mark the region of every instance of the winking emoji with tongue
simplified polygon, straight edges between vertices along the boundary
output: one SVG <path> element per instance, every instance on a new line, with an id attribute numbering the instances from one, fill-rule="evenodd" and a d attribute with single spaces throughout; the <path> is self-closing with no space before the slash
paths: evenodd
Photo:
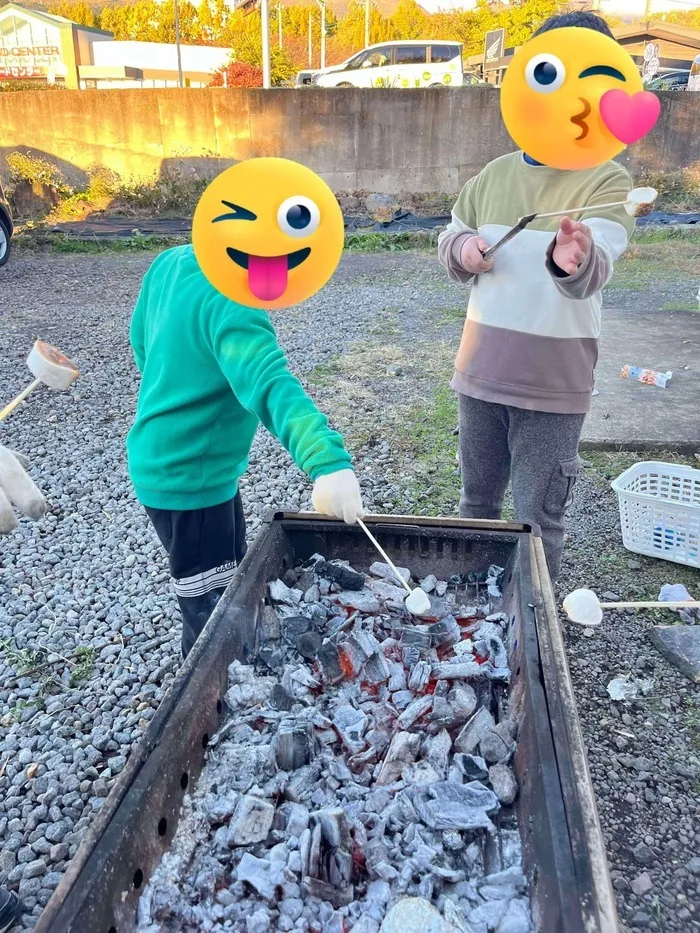
<path id="1" fill-rule="evenodd" d="M 315 510 L 353 524 L 364 514 L 360 488 L 343 441 L 290 370 L 267 311 L 286 308 L 310 298 L 330 279 L 339 261 L 344 243 L 343 215 L 330 188 L 308 168 L 285 159 L 263 158 L 240 162 L 215 178 L 202 195 L 193 220 L 193 244 L 167 250 L 156 258 L 144 278 L 131 323 L 130 337 L 141 380 L 135 421 L 127 440 L 129 470 L 136 494 L 168 554 L 172 579 L 182 616 L 182 654 L 186 657 L 246 552 L 245 516 L 239 485 L 247 469 L 254 437 L 261 422 L 279 441 L 313 482 L 312 501 Z M 275 505 L 283 505 L 288 490 L 280 485 Z"/>

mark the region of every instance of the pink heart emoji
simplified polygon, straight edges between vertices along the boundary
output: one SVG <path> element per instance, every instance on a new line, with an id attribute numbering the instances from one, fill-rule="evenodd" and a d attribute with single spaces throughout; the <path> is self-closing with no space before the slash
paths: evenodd
<path id="1" fill-rule="evenodd" d="M 648 91 L 641 91 L 631 95 L 619 89 L 606 91 L 600 101 L 600 112 L 604 124 L 617 139 L 627 145 L 634 143 L 647 134 L 655 126 L 661 111 L 661 103 L 656 95 Z"/>

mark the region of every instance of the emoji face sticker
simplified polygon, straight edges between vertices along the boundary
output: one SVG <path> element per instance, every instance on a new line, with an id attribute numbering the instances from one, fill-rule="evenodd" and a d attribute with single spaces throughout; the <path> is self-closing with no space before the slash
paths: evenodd
<path id="1" fill-rule="evenodd" d="M 341 210 L 330 188 L 311 170 L 297 163 L 281 158 L 257 158 L 242 162 L 224 171 L 207 187 L 196 209 L 193 222 L 193 247 L 200 268 L 214 288 L 235 302 L 251 307 L 270 309 L 290 307 L 312 296 L 330 279 L 340 260 L 344 242 L 344 224 Z"/>
<path id="2" fill-rule="evenodd" d="M 501 113 L 509 133 L 517 145 L 534 160 L 554 168 L 572 170 L 587 169 L 606 162 L 652 129 L 660 114 L 660 101 L 653 93 L 645 91 L 636 64 L 620 45 L 606 35 L 586 28 L 566 27 L 547 31 L 533 38 L 518 49 L 506 73 L 501 90 Z"/>

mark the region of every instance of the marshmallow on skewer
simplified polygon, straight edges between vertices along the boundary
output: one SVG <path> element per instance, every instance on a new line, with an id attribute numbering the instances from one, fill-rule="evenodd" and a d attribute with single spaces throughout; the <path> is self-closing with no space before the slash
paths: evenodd
<path id="1" fill-rule="evenodd" d="M 37 340 L 34 345 L 28 357 L 27 362 L 28 367 L 35 378 L 53 390 L 62 391 L 66 390 L 79 377 L 79 370 L 75 363 L 55 347 L 41 340 Z"/>
<path id="2" fill-rule="evenodd" d="M 598 598 L 594 592 L 588 589 L 577 589 L 568 595 L 563 602 L 563 607 L 569 619 L 577 624 L 585 626 L 597 626 L 601 624 L 603 617 L 603 613 Z"/>
<path id="3" fill-rule="evenodd" d="M 43 384 L 56 391 L 65 391 L 79 377 L 79 369 L 68 357 L 55 347 L 41 340 L 36 340 L 27 360 L 28 367 L 35 378 L 33 382 L 0 411 L 0 421 L 4 420 L 8 415 L 38 387 Z"/>
<path id="4" fill-rule="evenodd" d="M 656 200 L 658 193 L 653 187 L 639 187 L 633 189 L 629 192 L 625 206 L 626 212 L 631 216 L 636 217 L 646 215 L 650 213 Z"/>
<path id="5" fill-rule="evenodd" d="M 430 610 L 431 606 L 429 597 L 421 587 L 415 587 L 406 598 L 404 603 L 406 608 L 412 615 L 417 616 L 425 615 Z"/>

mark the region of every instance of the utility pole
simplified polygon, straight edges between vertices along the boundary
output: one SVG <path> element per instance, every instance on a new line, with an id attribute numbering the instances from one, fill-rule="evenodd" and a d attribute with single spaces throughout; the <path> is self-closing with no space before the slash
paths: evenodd
<path id="1" fill-rule="evenodd" d="M 269 0 L 261 0 L 262 50 L 263 84 L 264 89 L 269 89 L 271 85 L 270 51 L 269 36 Z"/>
<path id="2" fill-rule="evenodd" d="M 320 48 L 320 66 L 322 70 L 326 67 L 326 4 L 325 0 L 316 0 L 321 10 L 321 25 Z"/>
<path id="3" fill-rule="evenodd" d="M 281 0 L 279 0 L 278 5 L 277 11 L 278 21 L 278 43 L 280 49 L 283 45 L 283 33 L 282 16 L 282 12 L 283 8 Z"/>
<path id="4" fill-rule="evenodd" d="M 644 18 L 645 22 L 649 21 L 651 15 L 652 5 L 652 0 L 646 0 L 645 11 Z"/>
<path id="5" fill-rule="evenodd" d="M 313 35 L 312 31 L 313 25 L 312 13 L 313 12 L 309 11 L 308 28 L 308 58 L 309 68 L 313 68 Z"/>
<path id="6" fill-rule="evenodd" d="M 178 71 L 178 87 L 183 88 L 183 78 L 180 41 L 180 32 L 179 13 L 178 0 L 174 0 L 174 13 L 175 27 L 176 47 Z"/>
<path id="7" fill-rule="evenodd" d="M 371 0 L 365 0 L 365 47 L 368 47 L 370 44 L 370 22 L 371 4 Z"/>

